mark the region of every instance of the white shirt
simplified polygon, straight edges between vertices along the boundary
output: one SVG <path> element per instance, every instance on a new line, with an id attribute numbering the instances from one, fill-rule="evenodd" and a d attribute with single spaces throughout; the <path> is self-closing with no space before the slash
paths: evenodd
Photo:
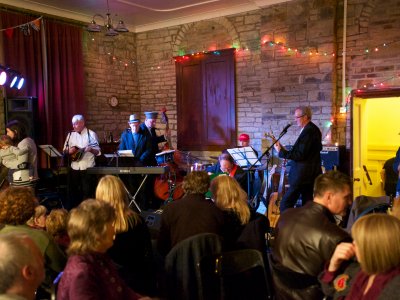
<path id="1" fill-rule="evenodd" d="M 68 143 L 68 148 L 75 147 L 82 149 L 88 146 L 90 146 L 94 149 L 98 150 L 99 152 L 97 156 L 101 155 L 100 148 L 97 135 L 93 130 L 89 130 L 85 127 L 81 133 L 76 132 L 72 132 L 68 134 L 64 145 L 63 151 L 67 150 L 67 141 Z M 95 167 L 95 155 L 90 152 L 84 152 L 83 157 L 78 161 L 71 161 L 71 168 L 75 170 L 85 170 L 90 167 Z"/>

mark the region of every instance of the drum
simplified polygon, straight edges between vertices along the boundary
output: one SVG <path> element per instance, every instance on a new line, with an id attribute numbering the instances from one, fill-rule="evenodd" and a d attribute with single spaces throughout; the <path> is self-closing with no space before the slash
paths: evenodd
<path id="1" fill-rule="evenodd" d="M 158 165 L 165 165 L 174 161 L 174 154 L 175 150 L 169 150 L 165 151 L 158 153 L 155 155 L 156 159 Z"/>

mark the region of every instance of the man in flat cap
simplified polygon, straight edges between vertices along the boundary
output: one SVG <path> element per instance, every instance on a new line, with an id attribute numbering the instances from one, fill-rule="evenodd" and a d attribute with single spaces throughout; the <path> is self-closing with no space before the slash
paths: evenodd
<path id="1" fill-rule="evenodd" d="M 155 128 L 158 114 L 157 112 L 145 112 L 145 119 L 144 123 L 140 124 L 140 131 L 150 140 L 149 149 L 150 147 L 149 156 L 147 162 L 147 166 L 157 166 L 157 163 L 155 155 L 160 152 L 158 144 L 167 141 L 166 137 L 170 134 L 169 131 L 166 130 L 164 135 L 157 136 Z M 154 192 L 154 183 L 157 176 L 149 175 L 146 183 L 144 189 L 145 196 L 146 200 L 144 204 L 144 210 L 149 208 L 153 209 L 157 209 L 160 207 L 161 201 L 155 197 Z"/>
<path id="2" fill-rule="evenodd" d="M 146 116 L 144 123 L 140 124 L 140 129 L 143 133 L 147 135 L 151 142 L 151 153 L 148 161 L 148 165 L 151 166 L 156 166 L 157 164 L 156 160 L 155 155 L 160 152 L 158 145 L 160 143 L 165 142 L 167 141 L 166 136 L 170 133 L 166 131 L 164 135 L 157 136 L 156 131 L 156 124 L 158 113 L 156 112 L 145 112 L 145 118 Z"/>

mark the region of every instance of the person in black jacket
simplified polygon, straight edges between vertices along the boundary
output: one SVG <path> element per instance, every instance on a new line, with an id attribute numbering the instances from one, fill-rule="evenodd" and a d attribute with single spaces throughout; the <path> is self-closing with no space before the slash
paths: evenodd
<path id="1" fill-rule="evenodd" d="M 272 251 L 272 260 L 273 274 L 277 299 L 298 299 L 319 300 L 323 298 L 323 294 L 317 279 L 318 274 L 324 269 L 324 265 L 331 257 L 337 245 L 342 242 L 350 242 L 351 238 L 348 233 L 336 224 L 334 215 L 344 215 L 347 211 L 347 207 L 352 204 L 351 183 L 350 177 L 338 171 L 330 171 L 317 177 L 314 186 L 314 200 L 299 208 L 291 208 L 281 214 L 275 230 L 275 239 Z"/>
<path id="2" fill-rule="evenodd" d="M 151 141 L 148 137 L 148 135 L 143 132 L 140 128 L 140 120 L 135 113 L 130 115 L 128 123 L 130 128 L 124 130 L 121 136 L 121 141 L 119 146 L 119 150 L 132 150 L 135 160 L 140 162 L 142 165 L 146 165 L 150 158 L 151 154 Z"/>
<path id="3" fill-rule="evenodd" d="M 165 134 L 158 136 L 156 133 L 156 124 L 158 113 L 156 112 L 145 112 L 146 119 L 145 119 L 144 123 L 140 124 L 140 131 L 147 136 L 150 141 L 150 153 L 147 161 L 147 165 L 152 166 L 156 166 L 157 162 L 155 156 L 156 154 L 160 152 L 158 144 L 167 141 L 167 135 L 169 135 L 169 131 L 166 130 Z"/>
<path id="4" fill-rule="evenodd" d="M 275 145 L 275 148 L 278 152 L 280 158 L 288 159 L 291 160 L 288 180 L 290 186 L 283 197 L 280 203 L 280 211 L 282 212 L 291 207 L 293 208 L 301 194 L 302 205 L 313 199 L 313 186 L 315 178 L 322 173 L 320 152 L 322 149 L 321 136 L 321 132 L 317 126 L 311 121 L 312 113 L 310 107 L 298 107 L 295 111 L 294 116 L 298 126 L 301 128 L 301 132 L 291 150 L 286 150 L 278 141 Z"/>

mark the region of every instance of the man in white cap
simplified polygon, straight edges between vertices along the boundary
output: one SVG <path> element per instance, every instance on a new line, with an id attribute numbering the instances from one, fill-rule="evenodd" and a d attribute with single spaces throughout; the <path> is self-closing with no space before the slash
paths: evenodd
<path id="1" fill-rule="evenodd" d="M 140 128 L 140 120 L 136 114 L 132 114 L 129 118 L 128 124 L 130 128 L 124 130 L 121 136 L 121 141 L 119 146 L 119 150 L 131 150 L 135 158 L 143 165 L 147 165 L 150 160 L 151 154 L 151 140 Z"/>

